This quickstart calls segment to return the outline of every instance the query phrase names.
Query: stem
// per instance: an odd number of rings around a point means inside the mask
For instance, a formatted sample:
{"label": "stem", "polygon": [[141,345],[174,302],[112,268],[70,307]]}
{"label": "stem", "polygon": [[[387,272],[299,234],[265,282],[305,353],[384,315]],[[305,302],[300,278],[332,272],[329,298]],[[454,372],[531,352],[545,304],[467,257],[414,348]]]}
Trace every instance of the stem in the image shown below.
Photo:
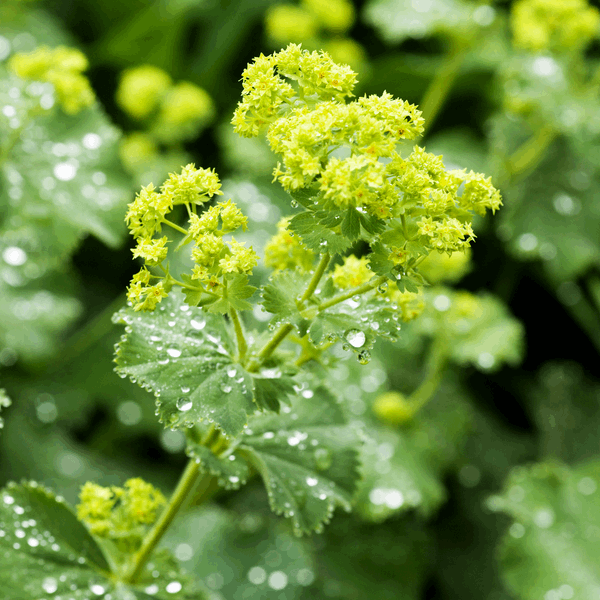
{"label": "stem", "polygon": [[300,300],[300,305],[303,306],[306,301],[310,298],[316,289],[318,284],[326,270],[328,266],[332,256],[328,253],[322,254],[322,256],[305,291]]}
{"label": "stem", "polygon": [[430,129],[446,99],[463,62],[468,48],[466,45],[456,45],[450,52],[441,68],[430,83],[420,104],[422,114],[428,129]]}
{"label": "stem", "polygon": [[[250,372],[256,371],[260,365],[274,352],[277,347],[293,329],[293,325],[288,324],[284,324],[277,329],[271,338],[260,351],[256,358],[248,368]],[[326,270],[331,259],[330,253],[324,253],[321,258],[305,291],[299,301],[299,308],[301,311],[305,302],[309,300]]]}
{"label": "stem", "polygon": [[170,501],[158,520],[154,525],[145,538],[140,549],[135,556],[134,562],[128,574],[124,577],[124,581],[128,583],[135,583],[141,574],[143,569],[155,548],[173,521],[190,492],[196,485],[199,474],[199,467],[195,460],[190,460],[181,476],[178,484],[171,497]]}
{"label": "stem", "polygon": [[165,218],[164,218],[160,221],[163,223],[182,233],[186,235],[188,235],[188,231],[176,224],[169,220]]}
{"label": "stem", "polygon": [[245,338],[243,330],[241,321],[237,312],[232,306],[229,311],[230,316],[234,327],[238,348],[238,360],[241,362],[244,358],[247,352],[248,347]]}
{"label": "stem", "polygon": [[176,279],[169,275],[169,281],[175,285],[177,285],[183,288],[192,290],[196,291],[200,291],[206,294],[213,296],[218,296],[215,293],[205,289],[205,288],[197,286],[192,286]]}
{"label": "stem", "polygon": [[508,160],[508,168],[509,174],[513,177],[533,167],[540,161],[548,147],[557,136],[558,132],[549,126],[544,126],[533,136],[519,147]]}
{"label": "stem", "polygon": [[387,276],[380,276],[356,288],[354,288],[342,294],[333,297],[319,305],[316,310],[315,315],[312,315],[308,318],[313,318],[317,313],[346,300],[351,298],[356,295],[360,295],[372,290],[387,281]]}
{"label": "stem", "polygon": [[418,388],[406,399],[411,407],[413,415],[421,409],[431,398],[437,389],[439,385],[446,362],[447,356],[445,344],[439,340],[435,340],[432,345],[428,359],[427,373],[425,378]]}

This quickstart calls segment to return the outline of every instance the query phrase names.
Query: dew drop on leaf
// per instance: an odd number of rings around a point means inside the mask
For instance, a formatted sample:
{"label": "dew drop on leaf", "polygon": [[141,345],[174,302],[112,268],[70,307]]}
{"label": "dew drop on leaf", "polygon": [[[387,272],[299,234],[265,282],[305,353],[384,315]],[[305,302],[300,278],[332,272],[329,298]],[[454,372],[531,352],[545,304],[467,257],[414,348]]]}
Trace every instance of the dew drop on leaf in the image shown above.
{"label": "dew drop on leaf", "polygon": [[365,333],[356,329],[351,329],[345,333],[345,338],[350,345],[355,348],[361,348],[365,344],[366,338]]}
{"label": "dew drop on leaf", "polygon": [[326,448],[320,448],[315,450],[314,455],[316,468],[321,471],[328,469],[332,463],[332,454],[330,450]]}
{"label": "dew drop on leaf", "polygon": [[182,412],[186,412],[188,411],[192,408],[193,404],[191,400],[187,397],[181,397],[177,400],[176,404],[177,408]]}

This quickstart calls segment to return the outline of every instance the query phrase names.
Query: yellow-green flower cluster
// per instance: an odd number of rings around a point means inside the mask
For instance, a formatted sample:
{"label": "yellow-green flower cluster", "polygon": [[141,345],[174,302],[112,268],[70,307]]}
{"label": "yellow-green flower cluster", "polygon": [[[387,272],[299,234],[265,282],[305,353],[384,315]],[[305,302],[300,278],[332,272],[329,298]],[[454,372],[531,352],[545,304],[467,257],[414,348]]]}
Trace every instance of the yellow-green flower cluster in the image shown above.
{"label": "yellow-green flower cluster", "polygon": [[350,255],[344,258],[343,264],[335,266],[332,276],[333,283],[340,289],[345,289],[357,287],[369,281],[375,275],[368,266],[368,259],[364,257],[358,258],[354,255]]}
{"label": "yellow-green flower cluster", "polygon": [[446,252],[449,254],[467,248],[475,236],[470,223],[464,223],[455,218],[445,216],[439,220],[435,220],[430,217],[422,217],[418,223],[418,230],[420,235],[424,236],[431,247],[441,252]]}
{"label": "yellow-green flower cluster", "polygon": [[190,82],[181,82],[174,84],[170,76],[160,68],[150,65],[142,65],[122,72],[116,96],[117,102],[126,113],[138,120],[151,120],[150,127],[152,136],[160,142],[170,144],[195,137],[214,117],[214,108],[212,100],[205,90]]}
{"label": "yellow-green flower cluster", "polygon": [[[292,107],[296,98],[313,101],[324,101],[334,99],[341,101],[346,97],[351,96],[356,80],[356,75],[348,66],[335,64],[325,52],[305,52],[297,44],[290,44],[286,49],[268,56],[260,55],[242,72],[243,92],[243,99],[236,108],[232,121],[237,133],[246,137],[255,137],[263,127],[270,124]],[[287,80],[296,83],[295,88]]]}
{"label": "yellow-green flower cluster", "polygon": [[511,19],[511,24],[515,46],[532,51],[538,51],[549,50],[559,52],[579,51],[600,33],[600,13],[597,8],[590,6],[586,0],[519,0],[512,6]]}
{"label": "yellow-green flower cluster", "polygon": [[322,30],[338,34],[343,34],[352,26],[355,16],[353,4],[348,0],[332,0],[325,2],[318,0],[302,0],[299,6],[287,3],[274,5],[267,10],[265,21],[266,32],[269,38],[275,42],[282,43],[312,41]]}
{"label": "yellow-green flower cluster", "polygon": [[127,480],[123,488],[114,486],[109,488],[88,482],[81,488],[80,497],[80,503],[77,507],[77,516],[79,520],[86,524],[91,533],[99,537],[111,539],[121,551],[128,552],[133,551],[139,546],[148,527],[154,523],[166,501],[162,493],[151,485],[138,478]]}
{"label": "yellow-green flower cluster", "polygon": [[406,397],[402,393],[395,391],[388,391],[378,396],[375,400],[372,407],[374,414],[382,421],[394,425],[400,425],[410,420],[414,414],[414,409],[407,401]]}
{"label": "yellow-green flower cluster", "polygon": [[145,133],[141,132],[134,132],[122,138],[119,148],[119,156],[124,167],[130,172],[134,172],[141,168],[159,156],[159,151],[157,145],[152,137]]}
{"label": "yellow-green flower cluster", "polygon": [[232,237],[228,245],[223,239],[223,235],[234,232],[240,228],[247,230],[247,218],[242,212],[232,201],[220,202],[203,213],[200,217],[194,214],[190,216],[189,234],[195,242],[192,252],[192,258],[196,264],[193,271],[192,278],[206,284],[213,289],[220,285],[219,278],[226,274],[250,274],[258,261],[258,256],[251,247],[247,248]]}
{"label": "yellow-green flower cluster", "polygon": [[82,74],[88,67],[88,62],[84,54],[76,49],[60,46],[53,49],[42,45],[32,52],[15,54],[9,61],[9,69],[21,78],[47,82],[54,86],[59,103],[66,113],[72,115],[93,104],[95,100],[95,96],[87,78]]}
{"label": "yellow-green flower cluster", "polygon": [[[215,172],[209,169],[196,169],[193,164],[188,164],[179,174],[175,173],[171,174],[159,191],[155,189],[153,183],[143,187],[133,202],[129,204],[125,219],[132,235],[137,242],[136,247],[132,250],[134,258],[142,258],[147,266],[158,266],[167,258],[168,250],[167,246],[168,240],[166,236],[157,239],[153,238],[154,234],[161,231],[167,215],[176,205],[184,204],[192,218],[198,218],[194,212],[197,206],[204,204],[214,195],[221,194],[219,179]],[[169,289],[169,281],[162,281],[150,286],[150,279],[155,278],[145,266],[132,279],[127,295],[135,310],[153,310],[162,299],[167,296]],[[228,213],[227,222],[237,224],[240,220]]]}
{"label": "yellow-green flower cluster", "polygon": [[291,235],[288,229],[290,218],[282,218],[277,225],[278,231],[265,246],[265,256],[264,261],[267,266],[271,267],[277,271],[287,269],[293,269],[297,268],[304,272],[309,271],[312,267],[315,257],[314,253],[303,245],[299,237]]}

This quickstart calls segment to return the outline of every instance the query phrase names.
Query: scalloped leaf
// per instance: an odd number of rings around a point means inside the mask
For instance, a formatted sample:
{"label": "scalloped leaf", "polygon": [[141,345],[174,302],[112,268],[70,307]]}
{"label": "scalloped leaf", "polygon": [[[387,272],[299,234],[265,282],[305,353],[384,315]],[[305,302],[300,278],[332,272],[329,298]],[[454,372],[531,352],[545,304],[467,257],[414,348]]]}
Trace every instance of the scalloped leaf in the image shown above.
{"label": "scalloped leaf", "polygon": [[349,512],[359,478],[358,465],[358,452],[361,442],[357,432],[349,426],[341,406],[332,394],[325,387],[304,388],[290,408],[284,407],[280,416],[265,415],[253,417],[235,453],[247,459],[259,472],[265,483],[273,511],[291,518],[295,532],[299,534],[322,530],[324,523],[328,522],[337,504]]}
{"label": "scalloped leaf", "polygon": [[308,280],[308,276],[296,271],[285,270],[274,274],[271,278],[270,282],[264,287],[262,293],[263,301],[262,303],[265,310],[275,315],[274,320],[280,323],[284,322],[291,323],[300,319],[300,314],[297,305],[297,299],[304,292]]}
{"label": "scalloped leaf", "polygon": [[249,417],[257,408],[253,401],[253,386],[251,376],[234,363],[231,354],[233,346],[223,317],[206,313],[199,309],[182,303],[179,294],[171,294],[153,313],[136,313],[131,309],[124,309],[115,314],[113,321],[126,325],[126,332],[116,348],[116,371],[155,393],[159,419],[167,426],[180,428],[203,420],[213,422],[228,436],[236,436],[242,431]]}
{"label": "scalloped leaf", "polygon": [[575,598],[590,600],[597,597],[600,586],[600,564],[598,560],[598,545],[600,541],[600,504],[598,500],[600,476],[600,461],[595,460],[570,469],[555,463],[544,463],[515,468],[509,477],[502,495],[489,498],[488,505],[491,509],[507,513],[514,521],[502,543],[500,557],[502,573],[505,581],[518,598],[529,600],[544,598]]}
{"label": "scalloped leaf", "polygon": [[350,240],[332,230],[321,222],[321,215],[306,211],[296,215],[290,220],[289,229],[300,236],[306,247],[318,253],[328,252],[333,255],[343,252],[349,248],[351,244]]}
{"label": "scalloped leaf", "polygon": [[111,595],[115,599],[148,600],[152,598],[186,600],[198,599],[201,591],[198,585],[188,574],[182,573],[171,557],[162,552],[153,557],[154,568],[159,568],[161,575],[158,579],[146,573],[138,585],[128,586],[115,582],[110,574],[110,567],[100,547],[64,500],[35,482],[19,484],[10,483],[0,494],[0,551],[2,555],[2,568],[0,572],[0,588],[4,597],[13,600],[37,600],[48,595],[64,595],[70,597],[74,595],[81,600],[96,600]]}

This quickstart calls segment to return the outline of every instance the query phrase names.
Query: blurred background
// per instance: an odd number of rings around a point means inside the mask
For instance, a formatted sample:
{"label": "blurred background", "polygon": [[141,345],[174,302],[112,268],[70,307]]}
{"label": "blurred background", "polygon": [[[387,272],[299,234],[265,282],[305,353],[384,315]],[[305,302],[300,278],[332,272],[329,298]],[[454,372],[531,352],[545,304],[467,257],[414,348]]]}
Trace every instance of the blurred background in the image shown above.
{"label": "blurred background", "polygon": [[[367,431],[364,484],[352,516],[337,514],[323,535],[297,540],[283,519],[270,514],[265,495],[258,485],[218,495],[210,507],[190,513],[167,540],[183,564],[200,575],[215,598],[362,598],[367,594],[380,599],[523,598],[554,600],[576,597],[566,574],[576,571],[600,587],[600,507],[595,497],[600,451],[600,54],[598,14],[593,4],[569,0],[480,3],[469,0],[302,0],[298,2],[267,0],[6,1],[0,7],[0,170],[0,383],[14,403],[2,412],[4,427],[0,433],[0,483],[25,478],[43,481],[75,504],[80,485],[91,479],[108,486],[139,475],[168,492],[186,462],[184,436],[157,423],[152,396],[112,372],[113,347],[122,333],[110,316],[125,303],[125,289],[136,267],[122,218],[139,185],[161,184],[167,174],[190,162],[219,173],[225,194],[241,206],[251,222],[246,238],[260,255],[281,217],[290,213],[289,196],[271,181],[276,159],[263,140],[238,138],[229,122],[241,92],[241,73],[252,58],[298,42],[309,50],[324,50],[359,73],[356,95],[388,93],[420,105],[429,121],[423,145],[450,166],[490,174],[503,196],[504,206],[496,215],[476,220],[477,239],[467,267],[431,266],[431,281],[452,284],[443,294],[494,299],[493,316],[453,315],[458,351],[432,400],[411,424],[401,424],[382,408],[382,392],[411,393],[422,381],[431,338],[439,334],[439,306],[404,328],[398,344],[377,344],[370,364],[363,367],[340,351],[331,379],[343,394],[353,419]],[[62,114],[12,140],[15,96],[5,65],[14,53],[31,51],[41,45],[78,47],[89,59],[88,75],[99,103],[77,116]],[[588,564],[562,563],[560,548],[571,542]],[[562,501],[571,483],[588,505]],[[247,321],[258,326],[270,317],[258,309]]]}

